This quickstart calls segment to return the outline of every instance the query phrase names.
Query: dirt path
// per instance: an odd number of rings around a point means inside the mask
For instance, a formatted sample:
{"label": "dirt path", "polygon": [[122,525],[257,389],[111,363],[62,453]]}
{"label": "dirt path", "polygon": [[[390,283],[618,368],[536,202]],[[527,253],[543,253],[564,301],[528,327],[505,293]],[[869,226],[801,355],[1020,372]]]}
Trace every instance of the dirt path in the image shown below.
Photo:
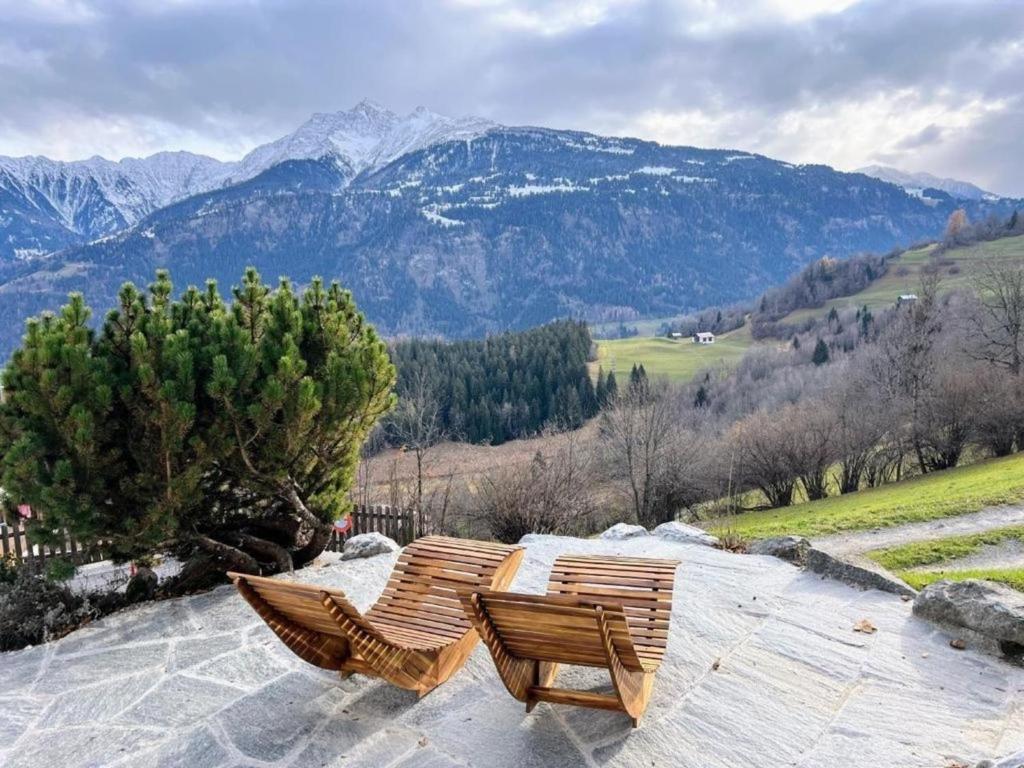
{"label": "dirt path", "polygon": [[817,538],[813,543],[821,549],[837,556],[856,555],[870,550],[956,535],[970,534],[1013,525],[1024,525],[1024,504],[989,508],[976,513],[961,516],[899,526],[852,532]]}

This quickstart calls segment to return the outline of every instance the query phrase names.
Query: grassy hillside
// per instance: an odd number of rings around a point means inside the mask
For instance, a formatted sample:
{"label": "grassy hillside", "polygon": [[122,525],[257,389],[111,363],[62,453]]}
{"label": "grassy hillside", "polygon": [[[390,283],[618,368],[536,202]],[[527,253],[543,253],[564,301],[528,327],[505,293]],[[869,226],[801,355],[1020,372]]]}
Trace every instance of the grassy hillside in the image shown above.
{"label": "grassy hillside", "polygon": [[956,516],[977,511],[989,506],[1024,501],[1024,453],[1008,457],[984,461],[859,492],[774,510],[745,513],[708,522],[703,526],[710,529],[729,528],[746,537],[754,539],[789,534],[812,537],[852,530],[862,530]]}
{"label": "grassy hillside", "polygon": [[[905,293],[916,293],[919,287],[922,269],[928,262],[934,247],[930,245],[923,248],[906,252],[890,263],[887,273],[863,290],[850,296],[833,299],[820,308],[796,310],[782,320],[787,323],[796,322],[808,317],[825,315],[833,307],[840,309],[867,306],[873,310],[892,306],[898,296]],[[942,281],[939,289],[949,291],[967,286],[972,268],[982,262],[1024,261],[1024,236],[1016,236],[951,250],[943,254],[941,260],[945,264],[941,269]]]}
{"label": "grassy hillside", "polygon": [[[652,336],[661,323],[672,318],[660,318],[652,320],[627,323],[640,329],[641,335],[629,339],[597,340],[598,362],[606,371],[614,368],[617,373],[628,372],[634,363],[642,363],[649,374],[677,381],[689,381],[696,373],[705,368],[733,364],[755,343],[777,343],[773,341],[754,342],[747,327],[722,335],[713,346],[697,346],[688,339],[674,340]],[[934,246],[930,246],[906,252],[892,261],[886,274],[858,293],[834,299],[818,308],[796,310],[782,319],[782,323],[797,323],[809,317],[826,315],[831,308],[856,308],[866,305],[875,310],[892,306],[900,294],[918,292],[922,270],[928,263]],[[972,267],[983,261],[1024,261],[1024,236],[1017,236],[952,250],[943,254],[941,290],[947,291],[967,285]],[[594,363],[592,373],[598,368]]]}
{"label": "grassy hillside", "polygon": [[597,341],[598,361],[591,366],[595,372],[599,364],[606,371],[614,370],[621,383],[624,374],[628,374],[634,363],[643,364],[649,376],[658,377],[680,382],[688,382],[701,370],[735,363],[753,343],[749,328],[745,326],[720,336],[713,345],[697,345],[690,338],[670,339],[662,337],[635,337],[627,339],[601,340]]}

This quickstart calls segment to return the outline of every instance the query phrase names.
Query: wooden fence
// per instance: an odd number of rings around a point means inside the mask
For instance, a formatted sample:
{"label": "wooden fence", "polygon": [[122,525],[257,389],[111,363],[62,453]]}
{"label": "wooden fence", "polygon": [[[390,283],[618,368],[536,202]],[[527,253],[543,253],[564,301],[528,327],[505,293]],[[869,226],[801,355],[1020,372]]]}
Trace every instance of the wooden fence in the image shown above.
{"label": "wooden fence", "polygon": [[403,510],[384,505],[367,506],[358,505],[353,508],[350,527],[343,533],[334,528],[326,549],[330,551],[341,551],[347,539],[355,535],[372,532],[378,532],[393,539],[402,547],[410,543],[417,537],[415,510]]}
{"label": "wooden fence", "polygon": [[[0,554],[5,558],[10,557],[18,561],[45,563],[48,559],[59,558],[80,565],[101,561],[105,558],[101,547],[83,547],[66,534],[59,545],[54,546],[31,543],[26,534],[26,523],[22,518],[15,518],[10,524],[0,520]],[[341,551],[346,540],[354,535],[371,532],[378,532],[393,539],[402,547],[410,543],[417,537],[416,516],[414,510],[403,510],[384,505],[370,506],[358,505],[352,510],[350,528],[343,532],[333,529],[326,549],[330,551]]]}
{"label": "wooden fence", "polygon": [[18,561],[43,563],[50,559],[59,558],[80,565],[105,560],[101,547],[85,547],[77,543],[65,532],[60,544],[53,546],[30,542],[26,534],[26,522],[21,518],[15,518],[10,522],[0,520],[0,555],[5,558],[12,558]]}

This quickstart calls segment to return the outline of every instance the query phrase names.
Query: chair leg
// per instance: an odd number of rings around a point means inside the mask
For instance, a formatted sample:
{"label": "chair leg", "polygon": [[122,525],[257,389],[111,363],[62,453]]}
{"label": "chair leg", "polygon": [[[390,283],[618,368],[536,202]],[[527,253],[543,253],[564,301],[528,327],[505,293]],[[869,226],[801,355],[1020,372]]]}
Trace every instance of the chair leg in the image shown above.
{"label": "chair leg", "polygon": [[541,687],[552,687],[555,678],[558,670],[558,664],[553,662],[539,662],[538,666],[537,681],[537,685]]}
{"label": "chair leg", "polygon": [[601,608],[597,607],[597,620],[598,628],[602,636],[608,668],[616,694],[620,701],[623,709],[633,720],[633,727],[638,727],[640,719],[648,705],[653,686],[654,673],[628,669],[623,665],[614,647],[607,621]]}

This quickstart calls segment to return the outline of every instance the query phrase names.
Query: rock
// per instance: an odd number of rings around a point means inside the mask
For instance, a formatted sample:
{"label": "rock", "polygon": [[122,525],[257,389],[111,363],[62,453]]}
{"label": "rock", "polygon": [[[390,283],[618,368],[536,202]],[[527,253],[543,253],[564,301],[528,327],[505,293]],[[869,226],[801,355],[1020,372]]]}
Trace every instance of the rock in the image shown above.
{"label": "rock", "polygon": [[811,546],[809,541],[803,537],[788,535],[759,540],[750,544],[747,550],[748,554],[773,556],[802,566],[805,562],[807,553]]}
{"label": "rock", "polygon": [[976,768],[1024,768],[1024,749],[1012,755],[1010,755],[998,760],[983,760],[976,765]]}
{"label": "rock", "polygon": [[995,645],[1004,655],[1017,657],[1024,656],[1024,594],[999,584],[978,580],[965,580],[960,582],[940,581],[927,586],[916,598],[913,609],[915,615],[949,626],[968,630]]}
{"label": "rock", "polygon": [[893,594],[915,596],[916,592],[904,583],[880,572],[846,562],[818,549],[812,547],[807,550],[805,564],[807,569],[826,577],[838,580],[851,585],[865,589],[875,589]]}
{"label": "rock", "polygon": [[600,535],[600,539],[611,540],[621,540],[650,535],[643,526],[637,525],[632,525],[620,522],[614,525],[605,531]]}
{"label": "rock", "polygon": [[673,521],[661,524],[654,529],[653,535],[669,540],[685,543],[699,544],[709,546],[717,546],[719,542],[718,538],[697,527]]}
{"label": "rock", "polygon": [[396,551],[401,547],[393,540],[377,532],[355,535],[346,541],[341,559],[346,560],[371,557],[380,554]]}
{"label": "rock", "polygon": [[125,598],[128,603],[133,603],[145,600],[149,600],[153,598],[156,592],[158,584],[158,578],[155,572],[151,568],[144,566],[140,566],[137,570],[135,575],[131,577],[126,586],[125,594]]}

